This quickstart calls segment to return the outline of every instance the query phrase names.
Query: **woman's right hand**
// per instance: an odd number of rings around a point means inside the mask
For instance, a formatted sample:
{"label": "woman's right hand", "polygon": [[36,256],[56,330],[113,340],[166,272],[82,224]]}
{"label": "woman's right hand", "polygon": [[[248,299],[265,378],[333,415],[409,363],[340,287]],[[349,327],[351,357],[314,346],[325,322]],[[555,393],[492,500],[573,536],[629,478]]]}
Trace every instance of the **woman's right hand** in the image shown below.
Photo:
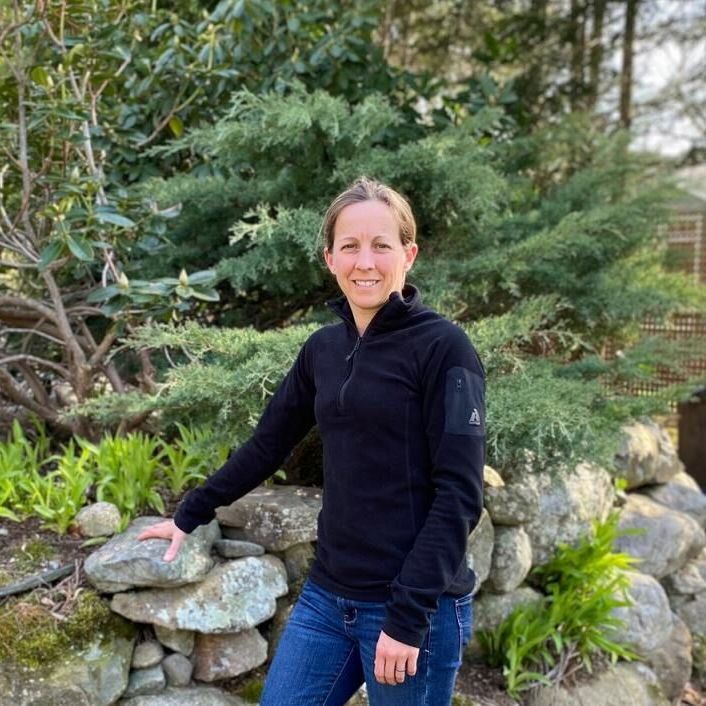
{"label": "woman's right hand", "polygon": [[142,531],[137,537],[138,541],[151,538],[158,538],[169,539],[171,542],[163,558],[164,561],[171,562],[179,551],[187,534],[178,528],[172,518],[155,524]]}

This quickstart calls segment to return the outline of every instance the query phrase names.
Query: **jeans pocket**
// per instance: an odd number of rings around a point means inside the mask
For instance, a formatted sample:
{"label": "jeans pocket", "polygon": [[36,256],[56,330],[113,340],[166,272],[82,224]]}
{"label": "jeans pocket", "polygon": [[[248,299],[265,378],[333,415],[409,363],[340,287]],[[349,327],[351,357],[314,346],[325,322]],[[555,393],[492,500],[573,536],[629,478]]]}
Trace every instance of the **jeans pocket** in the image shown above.
{"label": "jeans pocket", "polygon": [[459,664],[462,660],[463,652],[470,641],[472,634],[473,613],[472,594],[470,593],[455,599],[455,609],[459,638]]}

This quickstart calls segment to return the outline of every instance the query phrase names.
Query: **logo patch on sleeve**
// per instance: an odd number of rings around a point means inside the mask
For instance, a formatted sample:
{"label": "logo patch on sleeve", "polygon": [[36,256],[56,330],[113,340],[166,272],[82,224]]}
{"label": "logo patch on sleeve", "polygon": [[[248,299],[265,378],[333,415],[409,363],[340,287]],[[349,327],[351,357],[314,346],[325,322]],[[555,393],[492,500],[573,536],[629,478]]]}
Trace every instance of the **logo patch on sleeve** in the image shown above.
{"label": "logo patch on sleeve", "polygon": [[448,433],[472,436],[483,436],[485,432],[484,418],[485,414],[484,397],[484,383],[481,376],[465,368],[458,366],[448,370],[446,379],[445,398],[445,414],[444,431]]}

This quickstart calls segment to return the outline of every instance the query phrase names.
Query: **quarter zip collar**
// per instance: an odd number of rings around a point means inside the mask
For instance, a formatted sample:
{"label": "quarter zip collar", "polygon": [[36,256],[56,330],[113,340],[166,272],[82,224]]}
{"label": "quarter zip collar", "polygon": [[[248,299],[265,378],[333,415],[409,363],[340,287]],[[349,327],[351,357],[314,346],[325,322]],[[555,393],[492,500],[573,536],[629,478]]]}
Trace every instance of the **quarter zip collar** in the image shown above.
{"label": "quarter zip collar", "polygon": [[[364,335],[366,336],[400,328],[414,314],[420,312],[423,308],[419,291],[414,285],[405,284],[401,293],[396,291],[391,293],[387,302],[377,311],[367,327]],[[343,320],[353,326],[357,335],[358,333],[353,314],[345,295],[335,299],[327,301],[326,305]]]}

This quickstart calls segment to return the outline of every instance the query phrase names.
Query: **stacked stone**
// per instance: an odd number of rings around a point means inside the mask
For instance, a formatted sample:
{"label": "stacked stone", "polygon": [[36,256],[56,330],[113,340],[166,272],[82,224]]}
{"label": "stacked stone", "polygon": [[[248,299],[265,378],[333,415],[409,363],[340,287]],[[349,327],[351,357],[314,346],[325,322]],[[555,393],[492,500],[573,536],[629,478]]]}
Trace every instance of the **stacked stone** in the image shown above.
{"label": "stacked stone", "polygon": [[[626,478],[628,493],[614,491],[613,478],[606,470],[583,462],[571,471],[546,473],[533,468],[530,456],[522,467],[504,471],[504,478],[488,466],[484,469],[485,509],[468,543],[468,562],[478,576],[474,606],[475,630],[495,628],[517,605],[540,597],[527,580],[531,568],[549,561],[561,543],[572,544],[591,531],[594,520],[604,520],[617,505],[621,514],[620,529],[643,528],[644,534],[621,537],[616,547],[639,560],[629,575],[632,606],[615,610],[626,626],[611,637],[641,654],[642,662],[618,665],[573,689],[533,690],[532,704],[605,704],[628,705],[665,706],[678,695],[693,672],[706,673],[706,497],[685,472],[665,431],[649,421],[625,428],[625,441],[616,458],[619,476]],[[87,652],[67,659],[65,673],[71,673],[72,704],[128,704],[132,706],[168,706],[181,703],[237,704],[242,702],[211,683],[246,673],[269,659],[313,558],[321,491],[290,486],[257,489],[228,507],[219,507],[215,520],[190,534],[174,562],[163,562],[167,540],[136,540],[137,533],[162,518],[138,517],[124,533],[116,536],[87,559],[85,573],[98,590],[112,595],[111,609],[155,635],[138,645],[124,638],[101,636]],[[466,658],[476,658],[478,646],[474,640]],[[354,702],[365,704],[364,692]]]}
{"label": "stacked stone", "polygon": [[297,592],[313,558],[317,516],[321,505],[320,490],[299,488],[260,488],[229,507],[218,508],[217,517],[210,524],[197,528],[186,540],[174,561],[167,563],[162,558],[168,544],[166,540],[136,540],[139,532],[163,518],[147,517],[137,518],[123,534],[116,536],[89,557],[85,564],[86,577],[100,592],[113,594],[110,608],[134,623],[150,626],[155,638],[139,643],[132,653],[119,705],[139,706],[186,703],[202,695],[209,703],[240,704],[241,700],[208,684],[244,674],[263,664],[268,659],[268,643],[262,632],[276,642],[278,630],[284,624],[291,602],[283,597]]}
{"label": "stacked stone", "polygon": [[[616,505],[620,510],[620,530],[640,529],[642,534],[622,536],[615,548],[636,558],[635,570],[629,572],[631,606],[614,610],[625,626],[610,637],[631,648],[643,657],[640,663],[619,665],[573,689],[535,689],[529,703],[604,705],[608,693],[612,704],[665,706],[681,694],[693,671],[699,674],[706,672],[704,660],[706,641],[706,496],[686,473],[666,432],[650,421],[626,427],[623,445],[616,457],[617,475],[627,481],[627,493],[614,493],[611,475],[606,470],[582,463],[571,473],[548,474],[532,470],[530,458],[524,470],[511,470],[504,479],[486,467],[486,505],[494,531],[490,569],[475,600],[475,629],[494,629],[518,605],[538,598],[537,592],[524,581],[531,567],[545,563],[562,543],[572,544],[591,529],[592,520],[604,520]],[[478,647],[474,642],[466,656],[474,659]],[[486,543],[471,550],[488,554]],[[474,563],[482,565],[484,560],[476,556]]]}

